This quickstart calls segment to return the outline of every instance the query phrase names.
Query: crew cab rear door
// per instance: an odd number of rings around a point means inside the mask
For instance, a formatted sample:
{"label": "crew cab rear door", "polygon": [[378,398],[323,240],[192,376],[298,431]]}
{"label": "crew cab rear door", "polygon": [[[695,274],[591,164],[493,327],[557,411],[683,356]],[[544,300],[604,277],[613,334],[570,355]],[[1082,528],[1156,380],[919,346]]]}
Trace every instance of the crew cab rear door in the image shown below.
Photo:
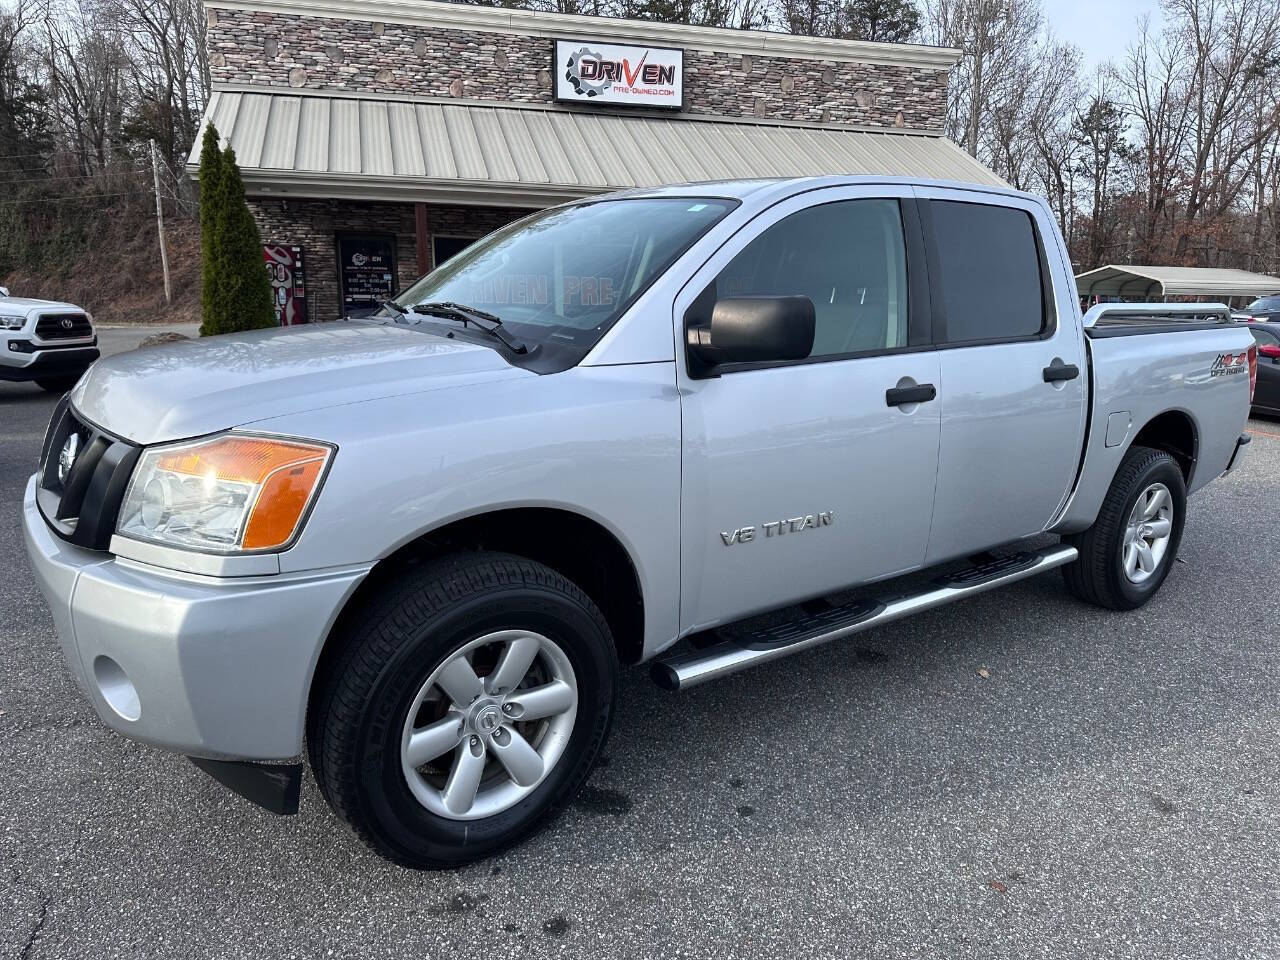
{"label": "crew cab rear door", "polygon": [[[937,402],[889,402],[896,387],[936,385],[940,366],[930,343],[929,299],[919,227],[909,186],[824,188],[784,200],[758,215],[696,272],[674,301],[682,416],[682,625],[695,630],[860,582],[918,568],[924,559],[932,508],[939,436]],[[705,325],[716,301],[730,296],[808,296],[814,303],[817,323],[813,351],[804,360],[727,365],[710,376],[691,374],[683,334],[688,324]]]}
{"label": "crew cab rear door", "polygon": [[1031,200],[959,189],[916,188],[930,271],[933,336],[940,362],[939,402],[942,418],[937,489],[926,563],[933,564],[1043,532],[1066,501],[1079,467],[1086,420],[1088,377],[1073,278],[1065,266],[1055,231],[1043,208]]}

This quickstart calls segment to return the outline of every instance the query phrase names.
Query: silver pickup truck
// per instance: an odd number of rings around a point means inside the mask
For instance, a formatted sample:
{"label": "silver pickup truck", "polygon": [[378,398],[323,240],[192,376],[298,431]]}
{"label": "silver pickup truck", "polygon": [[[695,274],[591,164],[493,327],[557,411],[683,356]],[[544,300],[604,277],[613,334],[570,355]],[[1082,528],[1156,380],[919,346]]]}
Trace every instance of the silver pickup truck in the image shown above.
{"label": "silver pickup truck", "polygon": [[49,392],[65,393],[100,355],[92,319],[86,311],[70,303],[15,297],[4,287],[0,287],[0,382],[33,382]]}
{"label": "silver pickup truck", "polygon": [[1219,307],[1114,306],[1081,315],[1065,246],[1043,200],[1010,191],[894,179],[828,178],[699,184],[612,195],[538,212],[495,233],[409,287],[372,319],[222,336],[98,361],[56,410],[24,499],[26,544],[71,669],[104,722],[126,736],[188,755],[221,781],[276,812],[296,811],[304,750],[330,807],[386,858],[415,867],[455,865],[488,855],[524,836],[583,785],[611,727],[620,665],[649,661],[659,683],[677,690],[1058,567],[1079,599],[1120,611],[1149,602],[1170,571],[1192,494],[1239,460],[1255,362],[1252,337]]}

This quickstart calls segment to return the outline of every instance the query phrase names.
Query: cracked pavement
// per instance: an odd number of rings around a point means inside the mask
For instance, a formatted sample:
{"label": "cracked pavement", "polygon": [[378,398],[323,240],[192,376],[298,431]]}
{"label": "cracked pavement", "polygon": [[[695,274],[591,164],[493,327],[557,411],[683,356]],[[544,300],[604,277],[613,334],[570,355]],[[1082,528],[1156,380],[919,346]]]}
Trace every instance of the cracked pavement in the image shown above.
{"label": "cracked pavement", "polygon": [[[1280,423],[1258,421],[1241,471],[1195,496],[1179,562],[1159,597],[1143,611],[1114,615],[1073,602],[1054,573],[674,696],[651,686],[643,669],[627,670],[608,756],[574,806],[534,840],[493,860],[450,873],[414,873],[389,865],[367,852],[328,810],[308,776],[299,817],[275,818],[226,791],[183,759],[126,741],[101,726],[62,666],[50,619],[22,555],[18,504],[54,399],[33,387],[0,384],[0,551],[0,957],[583,957],[1256,957],[1280,955],[1280,669],[1275,610],[1280,571],[1280,527],[1271,508],[1280,493]],[[103,331],[107,350],[129,347],[141,332]]]}

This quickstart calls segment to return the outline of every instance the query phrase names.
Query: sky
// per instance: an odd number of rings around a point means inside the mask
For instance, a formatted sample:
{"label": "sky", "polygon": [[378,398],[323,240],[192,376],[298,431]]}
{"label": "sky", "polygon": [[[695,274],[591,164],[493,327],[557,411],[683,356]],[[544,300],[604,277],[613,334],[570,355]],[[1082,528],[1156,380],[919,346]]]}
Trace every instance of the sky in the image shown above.
{"label": "sky", "polygon": [[1153,28],[1158,28],[1160,21],[1159,0],[1042,0],[1045,15],[1057,39],[1072,43],[1082,51],[1084,71],[1091,73],[1096,65],[1107,60],[1120,61],[1136,35],[1138,18],[1144,14],[1150,15]]}

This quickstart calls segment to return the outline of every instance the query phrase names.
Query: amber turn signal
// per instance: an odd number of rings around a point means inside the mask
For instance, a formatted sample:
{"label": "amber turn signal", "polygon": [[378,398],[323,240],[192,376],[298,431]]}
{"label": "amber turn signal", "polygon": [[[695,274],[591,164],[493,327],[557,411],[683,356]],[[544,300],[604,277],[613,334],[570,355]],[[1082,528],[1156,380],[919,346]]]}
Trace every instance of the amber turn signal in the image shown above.
{"label": "amber turn signal", "polygon": [[264,550],[282,546],[292,539],[315,492],[332,450],[324,445],[252,436],[231,435],[167,452],[158,459],[157,468],[172,474],[200,479],[210,486],[220,483],[244,484],[253,488],[240,546],[243,550]]}

